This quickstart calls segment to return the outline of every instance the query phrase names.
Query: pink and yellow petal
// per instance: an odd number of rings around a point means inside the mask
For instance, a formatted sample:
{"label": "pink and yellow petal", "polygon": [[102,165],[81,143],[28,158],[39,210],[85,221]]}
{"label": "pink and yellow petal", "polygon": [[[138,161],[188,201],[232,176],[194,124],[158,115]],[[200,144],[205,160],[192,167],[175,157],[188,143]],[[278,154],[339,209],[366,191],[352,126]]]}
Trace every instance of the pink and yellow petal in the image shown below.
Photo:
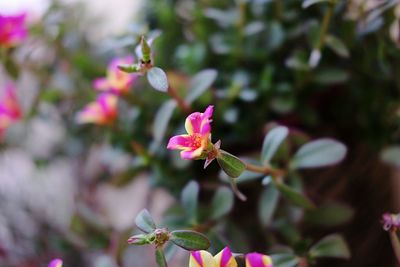
{"label": "pink and yellow petal", "polygon": [[201,156],[202,153],[204,149],[202,148],[204,147],[200,147],[196,149],[185,150],[181,151],[182,152],[180,154],[183,159],[191,160],[189,159],[195,159]]}
{"label": "pink and yellow petal", "polygon": [[272,261],[270,257],[269,256],[258,253],[250,253],[246,255],[246,267],[273,267]]}
{"label": "pink and yellow petal", "polygon": [[92,102],[94,103],[89,103],[83,110],[78,113],[77,118],[78,123],[99,123],[105,120],[105,116],[103,108],[96,102]]}
{"label": "pink and yellow petal", "polygon": [[214,258],[217,264],[217,267],[236,267],[238,266],[237,263],[230,250],[228,247],[225,247],[222,251],[217,254]]}
{"label": "pink and yellow petal", "polygon": [[52,260],[49,264],[48,267],[62,267],[63,263],[64,262],[60,259],[56,259]]}
{"label": "pink and yellow petal", "polygon": [[93,86],[96,90],[100,91],[104,91],[109,89],[110,86],[107,79],[105,78],[96,78],[93,82]]}
{"label": "pink and yellow petal", "polygon": [[101,94],[96,101],[100,104],[104,112],[113,112],[115,111],[117,107],[118,97],[112,94]]}
{"label": "pink and yellow petal", "polygon": [[167,146],[167,149],[186,149],[190,148],[190,139],[191,139],[190,135],[177,135],[179,136],[174,136],[171,138],[170,139]]}
{"label": "pink and yellow petal", "polygon": [[203,250],[199,251],[192,251],[190,255],[189,263],[189,267],[218,267],[218,266],[215,261],[215,260],[212,255],[208,252]]}

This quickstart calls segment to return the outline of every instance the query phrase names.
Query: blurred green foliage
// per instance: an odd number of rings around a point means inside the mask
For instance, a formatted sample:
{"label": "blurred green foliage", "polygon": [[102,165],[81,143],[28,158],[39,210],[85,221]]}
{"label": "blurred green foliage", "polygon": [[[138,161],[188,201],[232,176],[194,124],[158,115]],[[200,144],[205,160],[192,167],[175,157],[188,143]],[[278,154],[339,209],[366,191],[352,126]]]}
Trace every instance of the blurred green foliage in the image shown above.
{"label": "blurred green foliage", "polygon": [[[85,15],[84,9],[53,3],[40,22],[30,28],[31,38],[40,41],[50,56],[38,62],[28,56],[21,61],[11,49],[2,62],[8,74],[16,80],[21,79],[20,71],[29,71],[37,78],[39,90],[36,97],[26,114],[24,124],[37,117],[45,117],[43,107],[49,105],[56,109],[66,130],[66,140],[46,159],[34,159],[37,166],[48,165],[56,155],[76,159],[78,183],[74,213],[68,230],[60,232],[49,225],[40,226],[44,235],[32,241],[32,247],[40,259],[29,257],[17,261],[5,253],[3,267],[18,262],[19,266],[36,266],[52,255],[62,255],[66,266],[106,266],[138,266],[135,262],[125,260],[124,255],[131,253],[125,241],[136,229],[135,225],[123,230],[117,229],[101,216],[98,199],[91,194],[105,185],[122,190],[145,175],[153,189],[162,188],[173,196],[174,202],[163,215],[161,225],[172,229],[191,229],[204,233],[211,241],[211,250],[214,254],[227,245],[235,252],[245,253],[254,250],[273,256],[275,267],[288,267],[303,264],[317,265],[323,257],[349,259],[351,250],[342,236],[335,233],[344,231],[355,214],[353,208],[338,200],[320,194],[303,178],[320,175],[318,171],[301,171],[306,168],[321,167],[338,163],[348,151],[365,146],[369,152],[382,156],[384,161],[399,166],[399,148],[391,146],[400,141],[400,74],[399,31],[394,39],[390,30],[400,19],[395,12],[400,6],[396,1],[383,1],[378,5],[363,5],[362,1],[238,0],[234,1],[206,0],[193,1],[154,0],[146,2],[141,21],[132,24],[130,32],[95,43],[86,37],[79,19]],[[183,132],[184,121],[187,115],[168,95],[151,89],[152,81],[141,78],[134,84],[130,94],[120,98],[118,122],[112,127],[75,124],[75,113],[96,97],[91,82],[104,74],[107,64],[112,58],[135,53],[135,46],[143,35],[150,37],[160,34],[151,45],[155,64],[166,72],[169,83],[194,111],[202,111],[209,103],[215,106],[212,127],[212,140],[222,140],[222,148],[248,162],[285,170],[285,175],[278,178],[252,172],[233,169],[238,187],[249,199],[242,203],[229,188],[229,179],[213,162],[205,171],[201,162],[182,161],[177,153],[165,150],[168,137]],[[105,146],[94,167],[97,172],[89,179],[83,170],[96,149]],[[111,258],[107,264],[102,265],[88,256],[96,252]],[[165,250],[167,262],[174,258],[177,248],[167,246]],[[112,169],[125,154],[129,158],[123,168]],[[19,145],[5,142],[1,148],[5,150]],[[345,172],[339,179],[352,179]],[[334,267],[345,261],[332,261]],[[331,136],[347,144],[342,143],[324,136]]]}

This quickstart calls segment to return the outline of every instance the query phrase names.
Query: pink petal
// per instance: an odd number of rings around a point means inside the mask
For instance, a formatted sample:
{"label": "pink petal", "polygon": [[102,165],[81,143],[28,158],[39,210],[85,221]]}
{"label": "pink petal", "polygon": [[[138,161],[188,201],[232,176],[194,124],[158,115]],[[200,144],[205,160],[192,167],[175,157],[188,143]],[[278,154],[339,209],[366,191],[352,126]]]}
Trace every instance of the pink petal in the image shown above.
{"label": "pink petal", "polygon": [[270,257],[259,253],[250,253],[246,255],[246,267],[273,267],[272,262]]}
{"label": "pink petal", "polygon": [[186,150],[181,151],[181,153],[180,154],[183,159],[187,159],[187,160],[191,159],[195,159],[201,155],[204,149],[202,148],[204,147],[200,147],[196,149]]}
{"label": "pink petal", "polygon": [[237,267],[237,263],[230,250],[227,246],[223,250],[214,257],[217,263],[217,267]]}
{"label": "pink petal", "polygon": [[96,78],[93,82],[93,86],[96,90],[103,91],[108,89],[109,88],[109,84],[107,79],[105,78]]}
{"label": "pink petal", "polygon": [[25,20],[26,14],[23,14],[15,16],[0,16],[0,44],[7,47],[11,47],[16,45],[21,42],[27,37],[28,31],[25,25]]}
{"label": "pink petal", "polygon": [[188,135],[177,135],[179,136],[174,136],[171,138],[170,139],[167,146],[167,149],[185,149],[190,148],[189,143],[190,145],[190,136]]}
{"label": "pink petal", "polygon": [[192,251],[191,253],[191,257],[193,257],[195,261],[196,261],[199,266],[203,266],[203,263],[200,251]]}
{"label": "pink petal", "polygon": [[48,267],[62,267],[63,263],[64,262],[60,259],[56,259],[52,260],[49,264]]}

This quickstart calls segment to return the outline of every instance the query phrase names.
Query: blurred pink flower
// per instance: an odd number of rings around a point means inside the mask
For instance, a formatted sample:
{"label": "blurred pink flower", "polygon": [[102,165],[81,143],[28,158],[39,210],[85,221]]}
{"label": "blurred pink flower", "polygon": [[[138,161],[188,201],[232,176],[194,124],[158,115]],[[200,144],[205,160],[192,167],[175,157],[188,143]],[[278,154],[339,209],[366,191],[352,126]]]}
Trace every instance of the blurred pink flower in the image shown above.
{"label": "blurred pink flower", "polygon": [[246,267],[273,267],[272,261],[270,257],[269,256],[258,253],[248,253],[250,254],[246,254],[245,259],[246,257]]}
{"label": "blurred pink flower", "polygon": [[15,90],[15,88],[11,83],[6,86],[4,95],[0,100],[0,136],[4,133],[5,129],[9,127],[13,122],[17,121],[21,118],[22,114],[16,95]]}
{"label": "blurred pink flower", "polygon": [[210,253],[204,250],[198,251],[192,251],[190,255],[189,266],[190,267],[237,267],[237,263],[230,250],[227,246],[223,250],[213,257]]}
{"label": "blurred pink flower", "polygon": [[204,113],[196,112],[191,114],[186,118],[185,125],[186,130],[188,134],[174,136],[170,138],[169,142],[167,146],[168,149],[177,149],[181,150],[181,157],[184,159],[196,159],[200,157],[205,149],[207,149],[210,142],[211,126],[210,124],[212,120],[211,119],[213,112],[213,106],[208,106]]}
{"label": "blurred pink flower", "polygon": [[107,93],[99,95],[95,102],[90,103],[81,111],[77,115],[77,123],[92,123],[102,125],[107,125],[111,124],[115,121],[117,114],[117,100],[118,102],[117,96]]}
{"label": "blurred pink flower", "polygon": [[386,213],[382,215],[382,221],[383,227],[385,231],[392,231],[390,230],[397,231],[399,228],[400,230],[400,214],[396,214]]}
{"label": "blurred pink flower", "polygon": [[13,47],[19,44],[26,39],[28,32],[27,27],[26,29],[25,22],[26,14],[20,14],[13,16],[6,16],[0,15],[0,46],[9,47]]}
{"label": "blurred pink flower", "polygon": [[138,74],[127,73],[122,71],[118,69],[118,65],[131,65],[135,62],[133,56],[129,56],[122,58],[116,58],[112,60],[107,69],[106,77],[98,78],[94,80],[93,85],[96,90],[103,91],[107,91],[118,95],[122,95],[127,93],[132,85],[138,77]]}
{"label": "blurred pink flower", "polygon": [[63,263],[64,262],[60,259],[54,259],[49,263],[48,267],[62,267]]}

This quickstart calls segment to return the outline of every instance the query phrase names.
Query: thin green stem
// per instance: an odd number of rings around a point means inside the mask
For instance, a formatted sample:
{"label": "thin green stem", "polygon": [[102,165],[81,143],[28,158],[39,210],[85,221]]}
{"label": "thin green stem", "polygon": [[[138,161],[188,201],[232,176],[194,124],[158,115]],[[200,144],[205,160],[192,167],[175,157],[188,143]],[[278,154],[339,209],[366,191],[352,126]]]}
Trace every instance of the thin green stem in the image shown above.
{"label": "thin green stem", "polygon": [[333,14],[334,9],[335,7],[335,3],[332,3],[328,8],[323,18],[323,19],[320,30],[319,37],[318,41],[315,47],[316,50],[320,50],[323,48],[328,30]]}
{"label": "thin green stem", "polygon": [[237,186],[236,181],[234,178],[230,178],[230,182],[232,190],[235,194],[240,200],[245,201],[247,200],[247,197],[241,192],[240,191]]}

